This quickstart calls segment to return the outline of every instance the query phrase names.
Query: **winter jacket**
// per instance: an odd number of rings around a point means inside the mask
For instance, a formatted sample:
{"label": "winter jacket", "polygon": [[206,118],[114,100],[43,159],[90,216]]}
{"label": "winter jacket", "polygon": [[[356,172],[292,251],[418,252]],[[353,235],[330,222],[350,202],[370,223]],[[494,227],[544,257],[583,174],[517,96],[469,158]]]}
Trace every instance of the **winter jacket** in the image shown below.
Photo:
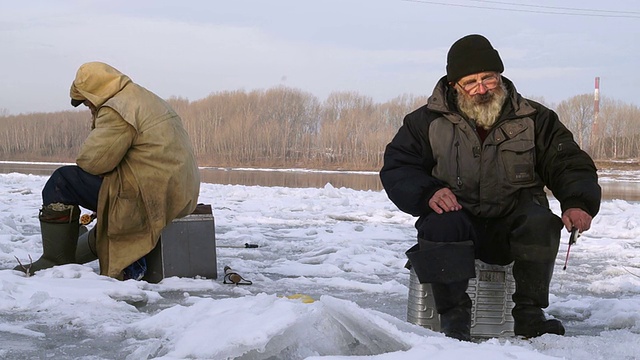
{"label": "winter jacket", "polygon": [[148,253],[156,246],[162,229],[175,218],[186,216],[194,210],[197,204],[200,183],[198,169],[190,141],[179,117],[165,101],[146,89],[132,82],[130,78],[105,63],[92,62],[81,66],[71,87],[71,97],[77,99],[87,99],[97,107],[91,132],[83,144],[76,161],[78,166],[91,174],[103,176],[103,182],[98,196],[97,247],[101,274],[120,279],[123,269]]}
{"label": "winter jacket", "polygon": [[403,211],[416,216],[421,216],[431,211],[427,203],[436,191],[444,187],[450,188],[464,208],[477,217],[492,218],[505,216],[514,209],[523,190],[529,191],[534,196],[544,196],[544,185],[548,188],[560,202],[563,211],[569,208],[581,208],[594,217],[599,210],[601,191],[597,181],[596,168],[591,158],[579,148],[571,133],[559,120],[554,112],[538,103],[521,97],[509,79],[502,78],[508,90],[508,96],[499,119],[489,130],[486,139],[482,142],[473,124],[460,114],[455,103],[454,89],[449,86],[445,77],[440,80],[427,104],[406,116],[400,129],[385,150],[383,167],[380,172],[382,184],[390,199]]}

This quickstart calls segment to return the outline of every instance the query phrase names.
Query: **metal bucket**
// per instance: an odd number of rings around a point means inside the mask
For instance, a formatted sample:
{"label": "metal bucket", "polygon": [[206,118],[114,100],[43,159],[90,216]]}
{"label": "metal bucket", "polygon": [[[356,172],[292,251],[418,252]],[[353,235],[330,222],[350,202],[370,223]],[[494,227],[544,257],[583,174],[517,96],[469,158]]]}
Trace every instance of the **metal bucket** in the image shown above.
{"label": "metal bucket", "polygon": [[[475,264],[476,278],[470,279],[467,291],[472,301],[471,336],[477,338],[487,338],[513,336],[513,319],[511,313],[513,306],[512,296],[515,291],[515,282],[512,272],[512,264],[505,266],[487,264],[477,259]],[[414,270],[411,268],[408,301],[407,321],[435,331],[440,331],[440,320],[436,310],[430,284],[420,284]]]}

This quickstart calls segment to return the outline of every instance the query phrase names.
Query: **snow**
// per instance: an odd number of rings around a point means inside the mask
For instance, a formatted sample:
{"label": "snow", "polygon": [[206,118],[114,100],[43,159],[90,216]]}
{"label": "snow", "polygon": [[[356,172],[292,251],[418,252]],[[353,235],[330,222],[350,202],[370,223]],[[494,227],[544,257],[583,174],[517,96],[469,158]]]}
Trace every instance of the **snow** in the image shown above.
{"label": "snow", "polygon": [[[606,200],[592,227],[572,247],[567,269],[562,271],[567,249],[568,234],[564,232],[553,279],[548,314],[565,322],[567,336],[547,335],[530,340],[507,338],[466,344],[405,321],[409,278],[404,252],[415,242],[414,218],[399,211],[382,192],[335,188],[328,183],[324,188],[295,188],[202,184],[200,202],[213,205],[216,227],[218,280],[169,277],[156,285],[142,281],[118,281],[98,275],[97,261],[84,265],[70,264],[41,271],[29,278],[12,269],[18,259],[38,258],[42,249],[37,214],[46,177],[13,173],[0,175],[0,307],[0,358],[13,359],[53,358],[58,359],[363,359],[373,360],[410,359],[640,359],[640,203],[621,200]],[[223,266],[229,266],[254,284],[242,286],[222,284]],[[559,213],[559,203],[551,198],[552,211]],[[639,180],[638,174],[625,174],[625,179]],[[258,249],[242,248],[245,243],[258,244]]]}

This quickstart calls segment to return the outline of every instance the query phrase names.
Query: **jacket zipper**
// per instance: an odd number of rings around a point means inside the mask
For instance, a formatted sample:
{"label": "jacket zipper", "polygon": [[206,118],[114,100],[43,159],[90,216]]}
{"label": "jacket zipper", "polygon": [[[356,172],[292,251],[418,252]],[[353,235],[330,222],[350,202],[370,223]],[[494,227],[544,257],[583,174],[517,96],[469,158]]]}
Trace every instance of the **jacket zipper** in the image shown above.
{"label": "jacket zipper", "polygon": [[460,188],[461,188],[463,184],[461,179],[460,172],[459,150],[459,141],[456,141],[455,145],[454,143],[456,150],[456,183],[459,189]]}

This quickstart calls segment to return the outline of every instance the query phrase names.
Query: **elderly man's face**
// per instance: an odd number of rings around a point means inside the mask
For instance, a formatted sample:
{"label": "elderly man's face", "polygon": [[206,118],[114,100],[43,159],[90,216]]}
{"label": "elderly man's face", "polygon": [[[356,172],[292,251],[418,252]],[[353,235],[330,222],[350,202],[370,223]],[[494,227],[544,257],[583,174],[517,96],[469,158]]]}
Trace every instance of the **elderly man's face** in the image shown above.
{"label": "elderly man's face", "polygon": [[[462,90],[466,95],[473,96],[478,95],[483,95],[497,88],[501,81],[501,78],[499,74],[495,72],[482,72],[475,74],[469,75],[462,78],[456,83],[457,87]],[[483,98],[482,96],[478,98]]]}
{"label": "elderly man's face", "polygon": [[477,125],[487,129],[493,125],[499,116],[506,97],[506,91],[501,80],[501,76],[495,72],[484,72],[466,76],[462,78],[454,84],[457,94],[457,104],[461,112],[474,121]]}

